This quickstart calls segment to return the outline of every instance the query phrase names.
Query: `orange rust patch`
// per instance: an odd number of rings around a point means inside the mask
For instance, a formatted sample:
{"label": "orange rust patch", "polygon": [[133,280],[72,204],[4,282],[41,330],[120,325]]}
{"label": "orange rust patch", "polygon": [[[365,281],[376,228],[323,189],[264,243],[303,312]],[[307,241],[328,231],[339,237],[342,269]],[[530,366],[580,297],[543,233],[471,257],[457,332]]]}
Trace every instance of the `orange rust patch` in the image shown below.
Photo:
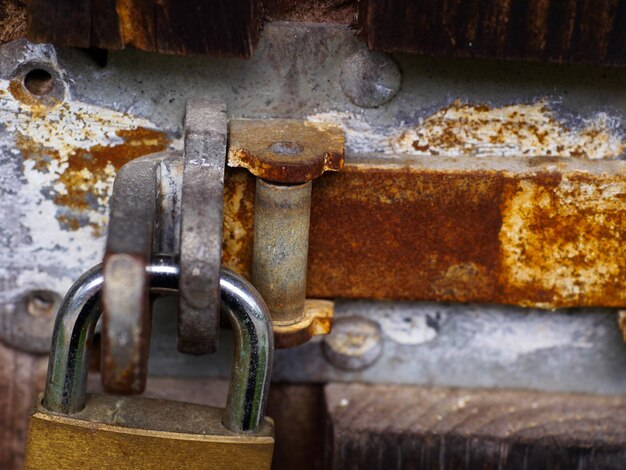
{"label": "orange rust patch", "polygon": [[249,279],[252,259],[254,219],[255,178],[245,169],[226,168],[225,176],[224,195],[223,250],[222,263],[229,268],[243,275]]}
{"label": "orange rust patch", "polygon": [[312,197],[310,242],[307,295],[313,297],[339,297],[389,299],[491,300],[496,295],[497,285],[493,275],[500,263],[498,234],[502,225],[499,196],[505,178],[499,172],[490,171],[458,172],[417,171],[407,168],[390,170],[346,166],[341,173],[326,175],[316,181]]}
{"label": "orange rust patch", "polygon": [[31,107],[30,112],[34,114],[38,114],[45,111],[45,106],[35,97],[26,90],[21,79],[17,78],[11,80],[8,88],[11,95],[18,101],[26,105]]}
{"label": "orange rust patch", "polygon": [[[228,165],[232,167],[244,167],[256,176],[271,181],[285,183],[302,183],[312,180],[326,171],[339,171],[344,165],[344,135],[342,129],[334,125],[290,120],[250,120],[242,119],[231,121],[229,127],[229,144]],[[277,150],[277,145],[282,143],[300,150],[293,153]]]}
{"label": "orange rust patch", "polygon": [[[169,140],[165,133],[161,131],[141,127],[131,130],[120,130],[115,133],[123,140],[121,144],[109,146],[96,145],[88,149],[77,149],[63,160],[58,152],[35,143],[26,136],[18,136],[17,143],[25,160],[34,161],[33,169],[42,172],[48,172],[52,161],[56,160],[60,165],[66,163],[67,167],[51,181],[51,185],[61,184],[64,190],[55,194],[54,201],[57,205],[70,209],[70,213],[66,213],[56,216],[60,223],[73,230],[78,229],[81,225],[78,217],[80,213],[102,206],[102,201],[107,201],[114,174],[126,163],[141,156],[165,150],[169,144]],[[91,224],[96,236],[101,228]]]}
{"label": "orange rust patch", "polygon": [[506,281],[507,295],[516,298],[519,305],[537,305],[545,307],[584,305],[590,303],[620,306],[626,303],[626,294],[623,288],[626,269],[626,181],[622,178],[574,174],[537,178],[526,177],[507,185],[503,207],[503,227],[500,237],[503,252],[502,275]]}

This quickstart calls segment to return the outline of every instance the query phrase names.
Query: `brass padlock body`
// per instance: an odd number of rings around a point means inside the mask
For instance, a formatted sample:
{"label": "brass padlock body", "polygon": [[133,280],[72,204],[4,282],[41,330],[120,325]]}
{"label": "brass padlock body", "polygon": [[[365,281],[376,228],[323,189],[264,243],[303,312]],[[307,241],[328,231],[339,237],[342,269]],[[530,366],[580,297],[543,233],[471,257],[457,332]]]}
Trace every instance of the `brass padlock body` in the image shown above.
{"label": "brass padlock body", "polygon": [[132,469],[181,469],[244,470],[270,468],[274,443],[273,422],[266,417],[254,433],[235,433],[225,428],[222,423],[223,409],[195,404],[139,397],[99,395],[88,395],[84,410],[71,415],[52,413],[39,405],[32,413],[29,423],[24,468],[28,470],[51,469],[98,469],[113,468],[117,470]]}

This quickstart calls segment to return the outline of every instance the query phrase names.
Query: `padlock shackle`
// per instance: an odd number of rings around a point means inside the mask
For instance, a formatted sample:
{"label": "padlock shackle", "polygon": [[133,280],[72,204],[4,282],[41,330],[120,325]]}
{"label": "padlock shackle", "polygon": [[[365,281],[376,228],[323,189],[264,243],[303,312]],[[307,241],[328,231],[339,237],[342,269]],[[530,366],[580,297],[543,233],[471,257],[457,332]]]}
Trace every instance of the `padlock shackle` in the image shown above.
{"label": "padlock shackle", "polygon": [[[104,284],[103,265],[99,264],[82,275],[69,289],[59,309],[55,320],[46,383],[42,405],[48,410],[63,414],[72,414],[80,411],[84,408],[86,391],[86,387],[94,329],[102,313],[101,291]],[[178,268],[175,258],[170,256],[159,256],[147,269],[150,279],[152,293],[175,294],[178,288]]]}
{"label": "padlock shackle", "polygon": [[244,278],[225,268],[220,269],[221,312],[227,316],[233,329],[235,340],[235,349],[227,402],[223,420],[224,426],[232,431],[239,432],[253,431],[263,420],[268,397],[273,363],[274,341],[270,312],[259,292]]}
{"label": "padlock shackle", "polygon": [[[225,427],[236,432],[253,431],[263,420],[266,405],[273,361],[273,333],[269,310],[260,295],[249,282],[227,269],[222,268],[220,275],[221,300],[223,312],[228,316],[234,332],[235,348],[231,380],[223,423]],[[42,405],[52,413],[71,414],[81,411],[85,404],[87,376],[94,330],[102,312],[101,291],[104,280],[101,263],[83,274],[68,291],[60,307],[55,322],[45,390]],[[151,293],[172,294],[178,292],[179,268],[176,259],[170,256],[157,256],[147,268],[150,279]]]}

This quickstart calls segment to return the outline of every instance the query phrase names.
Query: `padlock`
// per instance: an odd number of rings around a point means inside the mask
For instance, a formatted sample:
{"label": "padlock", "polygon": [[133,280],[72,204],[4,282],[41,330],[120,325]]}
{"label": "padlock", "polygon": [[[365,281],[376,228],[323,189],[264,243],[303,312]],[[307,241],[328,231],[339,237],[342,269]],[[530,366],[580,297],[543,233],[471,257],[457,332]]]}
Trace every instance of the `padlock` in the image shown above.
{"label": "padlock", "polygon": [[[86,387],[90,350],[94,329],[101,312],[100,295],[103,279],[101,267],[97,266],[82,276],[68,292],[56,318],[45,392],[30,417],[24,469],[95,469],[104,468],[127,469],[257,469],[270,468],[274,443],[273,422],[264,416],[273,359],[273,337],[269,311],[259,294],[246,280],[223,268],[220,278],[222,311],[232,324],[235,340],[235,351],[227,402],[225,410],[194,404],[130,396],[86,395]],[[152,293],[171,293],[177,291],[179,270],[175,261],[165,256],[154,260],[148,269]]]}

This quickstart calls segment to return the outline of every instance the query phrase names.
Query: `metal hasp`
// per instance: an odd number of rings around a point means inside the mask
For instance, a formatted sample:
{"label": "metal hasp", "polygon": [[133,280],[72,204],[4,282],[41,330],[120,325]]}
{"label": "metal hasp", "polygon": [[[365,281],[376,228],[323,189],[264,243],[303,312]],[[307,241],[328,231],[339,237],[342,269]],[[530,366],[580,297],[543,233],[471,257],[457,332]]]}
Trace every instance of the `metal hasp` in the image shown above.
{"label": "metal hasp", "polygon": [[326,124],[317,124],[291,120],[235,120],[230,123],[230,143],[228,157],[229,166],[244,167],[257,177],[254,211],[254,234],[252,268],[252,281],[266,301],[271,311],[277,348],[290,348],[306,342],[314,335],[327,334],[332,326],[333,302],[317,300],[306,301],[306,287],[312,181],[326,171],[339,171],[343,167],[344,155],[344,135],[340,128]]}
{"label": "metal hasp", "polygon": [[[262,298],[250,283],[227,269],[222,269],[219,280],[222,307],[228,318],[234,332],[236,345],[226,409],[223,416],[223,425],[233,432],[246,432],[254,430],[262,422],[267,401],[273,358],[273,338],[269,311]],[[87,374],[94,329],[102,311],[101,304],[101,292],[104,282],[103,267],[99,265],[93,268],[78,279],[68,292],[57,315],[53,337],[45,391],[42,404],[47,410],[62,414],[72,414],[81,411],[85,404]],[[178,291],[179,268],[173,257],[159,256],[145,269],[152,294],[173,294]]]}
{"label": "metal hasp", "polygon": [[151,322],[150,287],[146,269],[151,260],[155,234],[155,224],[157,209],[158,171],[165,154],[155,154],[129,162],[121,168],[116,177],[110,202],[110,215],[103,266],[103,280],[102,295],[103,299],[102,362],[102,379],[104,388],[112,393],[138,394],[144,392],[146,381]]}
{"label": "metal hasp", "polygon": [[184,353],[199,355],[214,353],[217,348],[220,319],[219,269],[221,264],[224,185],[224,174],[226,154],[227,130],[226,106],[220,102],[195,98],[187,102],[184,130],[184,164],[182,184],[180,235],[180,265],[181,269],[178,323],[178,350]]}

